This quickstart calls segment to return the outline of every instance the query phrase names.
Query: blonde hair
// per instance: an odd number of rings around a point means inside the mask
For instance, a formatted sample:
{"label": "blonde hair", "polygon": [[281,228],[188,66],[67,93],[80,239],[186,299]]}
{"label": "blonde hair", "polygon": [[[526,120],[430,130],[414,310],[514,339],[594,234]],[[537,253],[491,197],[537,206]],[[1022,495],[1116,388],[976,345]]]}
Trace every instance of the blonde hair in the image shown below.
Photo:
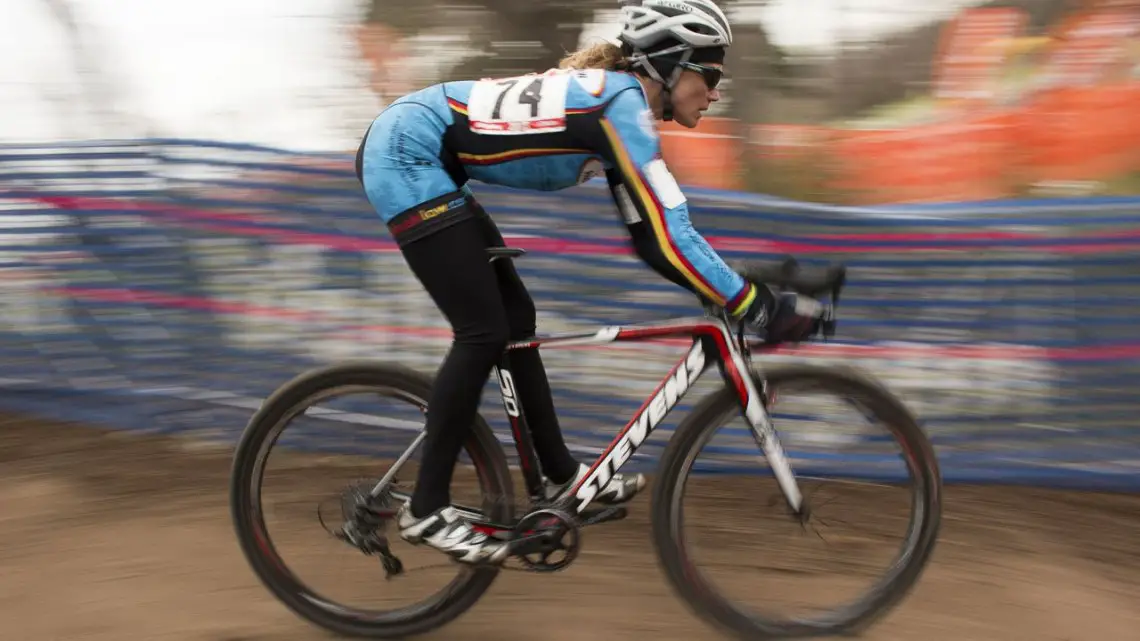
{"label": "blonde hair", "polygon": [[619,70],[628,70],[629,68],[626,58],[619,46],[608,42],[601,42],[569,54],[559,62],[559,68],[581,70],[590,69]]}

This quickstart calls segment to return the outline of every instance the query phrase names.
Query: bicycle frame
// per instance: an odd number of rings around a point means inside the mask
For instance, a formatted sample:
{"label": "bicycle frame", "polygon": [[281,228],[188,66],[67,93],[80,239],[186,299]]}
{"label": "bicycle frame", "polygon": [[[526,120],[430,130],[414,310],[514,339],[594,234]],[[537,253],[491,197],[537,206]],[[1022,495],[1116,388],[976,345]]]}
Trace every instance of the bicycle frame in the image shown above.
{"label": "bicycle frame", "polygon": [[[549,348],[688,336],[693,342],[688,352],[671,370],[604,451],[592,464],[585,477],[569,490],[567,508],[580,515],[705,372],[711,361],[716,363],[726,384],[735,392],[752,434],[767,460],[790,508],[798,515],[803,509],[803,499],[790,464],[770,419],[765,400],[752,379],[750,341],[745,340],[743,332],[734,337],[727,311],[702,300],[706,315],[671,319],[666,321],[619,326],[607,326],[593,332],[567,333],[533,337],[509,343],[493,370],[499,385],[502,402],[510,424],[531,506],[546,505],[545,489],[530,431],[509,363],[510,351],[543,347]],[[396,472],[424,440],[425,433],[421,432],[411,446],[371,491],[375,497],[386,488]],[[494,533],[505,526],[486,522],[477,509],[452,504],[481,529]],[[524,253],[521,249],[504,247],[491,250],[491,261]],[[838,296],[835,292],[823,318],[830,321]]]}
{"label": "bicycle frame", "polygon": [[802,504],[802,498],[790,465],[771,422],[765,403],[752,379],[748,343],[742,338],[735,338],[727,318],[710,315],[700,317],[685,317],[662,322],[605,327],[594,332],[561,334],[537,337],[510,343],[494,370],[520,460],[520,464],[532,505],[544,501],[543,484],[529,429],[509,364],[509,351],[542,347],[552,348],[676,337],[691,337],[694,341],[685,356],[679,360],[605,450],[592,464],[587,475],[569,491],[574,512],[581,515],[597,494],[628,461],[654,430],[686,394],[712,363],[717,364],[726,383],[737,395],[754,437],[764,453],[791,508],[798,514]]}

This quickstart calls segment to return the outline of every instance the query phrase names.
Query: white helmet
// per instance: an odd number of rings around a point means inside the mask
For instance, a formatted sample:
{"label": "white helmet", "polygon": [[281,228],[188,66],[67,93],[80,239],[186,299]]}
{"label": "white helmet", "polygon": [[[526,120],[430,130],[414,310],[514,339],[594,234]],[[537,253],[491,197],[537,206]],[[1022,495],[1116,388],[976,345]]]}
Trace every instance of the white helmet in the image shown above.
{"label": "white helmet", "polygon": [[732,42],[731,29],[726,15],[710,0],[643,0],[637,3],[623,6],[621,10],[624,21],[619,40],[627,43],[636,50],[646,50],[664,40],[678,40],[683,48],[728,47]]}

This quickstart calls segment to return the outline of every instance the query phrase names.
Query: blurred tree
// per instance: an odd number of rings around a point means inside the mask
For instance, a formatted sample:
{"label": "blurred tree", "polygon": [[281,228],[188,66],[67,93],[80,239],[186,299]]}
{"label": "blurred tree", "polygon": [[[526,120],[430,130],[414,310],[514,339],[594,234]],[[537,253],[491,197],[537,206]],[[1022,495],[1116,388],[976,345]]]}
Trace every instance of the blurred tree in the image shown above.
{"label": "blurred tree", "polygon": [[785,53],[771,41],[763,25],[756,23],[734,25],[734,45],[730,48],[726,61],[726,66],[730,78],[724,93],[727,104],[723,115],[746,122],[765,122],[772,111],[772,101],[774,96],[782,91],[792,69]]}
{"label": "blurred tree", "polygon": [[[446,17],[448,6],[480,10],[484,14],[477,36],[471,43],[471,53],[446,75],[457,78],[515,75],[554,67],[565,54],[577,49],[584,25],[593,19],[596,11],[621,6],[617,0],[425,0],[394,10],[391,0],[367,0],[366,22],[382,23],[408,35],[437,26]],[[765,94],[778,88],[778,79],[786,76],[788,68],[783,52],[772,43],[762,24],[734,24],[735,41],[727,62],[732,77],[723,114],[733,118],[754,119],[764,113]],[[721,6],[729,11],[736,6],[760,7],[769,0],[725,0]]]}
{"label": "blurred tree", "polygon": [[393,10],[391,0],[369,0],[365,21],[382,23],[410,35],[438,26],[450,7],[481,10],[484,14],[475,38],[471,43],[471,54],[448,74],[453,77],[472,77],[514,75],[556,66],[561,57],[576,48],[584,25],[591,20],[596,9],[617,6],[612,0],[449,0],[423,0],[412,7]]}
{"label": "blurred tree", "polygon": [[[850,117],[869,108],[927,91],[943,21],[887,36],[875,43],[848,43],[841,55],[824,63],[793,59],[772,42],[763,24],[738,22],[733,26],[736,37],[728,59],[730,77],[725,90],[726,100],[717,113],[746,122],[799,121]],[[585,24],[593,19],[596,10],[619,7],[619,0],[425,0],[398,6],[390,0],[361,0],[366,8],[366,22],[381,23],[409,36],[444,24],[448,20],[471,20],[471,15],[480,15],[470,45],[471,53],[443,75],[456,78],[510,75],[552,68],[565,53],[576,48]],[[1029,12],[1030,32],[1039,32],[1085,0],[991,0],[981,6],[1016,6]],[[754,9],[766,5],[770,0],[722,0],[722,5],[729,13],[738,8]],[[825,114],[823,104],[825,93],[830,93]]]}
{"label": "blurred tree", "polygon": [[457,76],[493,76],[514,75],[556,67],[561,58],[578,47],[580,37],[585,24],[593,19],[595,10],[615,5],[611,1],[593,0],[574,2],[566,0],[549,0],[538,2],[531,0],[477,0],[489,14],[484,39],[478,45],[483,55],[469,58],[455,70]]}
{"label": "blurred tree", "polygon": [[[950,17],[887,36],[873,42],[847,42],[841,53],[832,63],[831,75],[833,94],[831,118],[849,118],[880,105],[904,99],[912,95],[923,94],[930,90],[941,37]],[[1034,35],[1045,32],[1054,27],[1062,17],[1080,6],[1084,0],[993,0],[976,5],[980,7],[1013,7],[1025,11],[1028,17],[1027,34]]]}
{"label": "blurred tree", "polygon": [[412,35],[437,25],[444,12],[446,3],[440,0],[423,0],[397,7],[391,0],[363,0],[366,6],[364,20],[365,24],[381,24],[392,28],[406,35]]}

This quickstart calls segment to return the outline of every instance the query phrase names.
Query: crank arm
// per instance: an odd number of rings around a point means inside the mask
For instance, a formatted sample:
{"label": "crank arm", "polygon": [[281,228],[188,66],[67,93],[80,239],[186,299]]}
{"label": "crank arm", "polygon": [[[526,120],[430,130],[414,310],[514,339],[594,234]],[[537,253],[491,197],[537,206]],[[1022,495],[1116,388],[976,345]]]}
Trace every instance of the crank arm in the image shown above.
{"label": "crank arm", "polygon": [[581,513],[580,526],[585,526],[594,525],[624,519],[628,514],[628,508],[619,506],[613,507],[594,509],[588,509]]}
{"label": "crank arm", "polygon": [[523,556],[538,553],[543,553],[549,551],[551,544],[550,535],[546,533],[538,533],[530,535],[524,536],[514,539],[508,544],[510,548],[510,552],[512,556]]}

